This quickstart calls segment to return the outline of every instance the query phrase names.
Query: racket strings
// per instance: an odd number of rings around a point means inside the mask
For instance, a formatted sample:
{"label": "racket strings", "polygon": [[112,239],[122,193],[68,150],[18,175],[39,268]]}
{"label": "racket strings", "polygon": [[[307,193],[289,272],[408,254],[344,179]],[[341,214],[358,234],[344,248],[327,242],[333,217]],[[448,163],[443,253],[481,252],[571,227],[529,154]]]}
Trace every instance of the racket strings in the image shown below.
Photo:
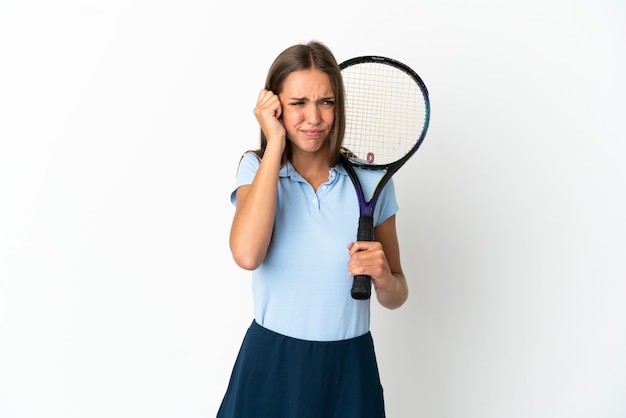
{"label": "racket strings", "polygon": [[344,139],[344,146],[353,152],[359,160],[370,164],[381,165],[392,163],[404,157],[414,146],[419,139],[427,119],[426,99],[421,89],[411,76],[404,71],[391,65],[373,62],[375,63],[362,63],[343,69],[342,73],[346,95],[346,131]]}

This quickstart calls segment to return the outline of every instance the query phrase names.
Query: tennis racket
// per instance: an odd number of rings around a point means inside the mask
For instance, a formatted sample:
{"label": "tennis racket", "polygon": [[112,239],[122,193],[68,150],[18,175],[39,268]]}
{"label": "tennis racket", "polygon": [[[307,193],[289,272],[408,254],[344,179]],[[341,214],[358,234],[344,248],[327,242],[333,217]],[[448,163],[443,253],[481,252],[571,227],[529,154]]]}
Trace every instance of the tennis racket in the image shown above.
{"label": "tennis racket", "polygon": [[[354,185],[357,195],[360,211],[357,236],[357,241],[374,241],[374,210],[381,191],[391,178],[417,150],[423,141],[429,125],[430,109],[428,91],[418,74],[406,65],[396,60],[379,56],[361,56],[339,63],[344,84],[346,107],[345,113],[346,125],[341,161]],[[367,199],[354,167],[380,171],[381,177],[372,194]],[[368,300],[371,295],[371,277],[367,275],[355,275],[350,295],[356,300]]]}

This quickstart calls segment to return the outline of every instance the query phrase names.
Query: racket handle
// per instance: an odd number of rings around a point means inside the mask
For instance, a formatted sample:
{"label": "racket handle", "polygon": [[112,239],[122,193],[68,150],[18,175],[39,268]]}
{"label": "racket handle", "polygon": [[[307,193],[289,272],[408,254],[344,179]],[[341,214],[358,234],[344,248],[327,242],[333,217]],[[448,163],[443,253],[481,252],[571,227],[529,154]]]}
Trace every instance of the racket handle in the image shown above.
{"label": "racket handle", "polygon": [[371,277],[368,275],[357,275],[353,277],[353,283],[351,291],[351,295],[353,299],[358,300],[366,300],[370,298],[371,294]]}
{"label": "racket handle", "polygon": [[[353,279],[353,283],[351,293],[352,298],[358,300],[366,300],[370,298],[371,294],[371,277],[368,275],[356,275]],[[374,241],[374,221],[373,216],[360,216],[357,234],[357,241]]]}

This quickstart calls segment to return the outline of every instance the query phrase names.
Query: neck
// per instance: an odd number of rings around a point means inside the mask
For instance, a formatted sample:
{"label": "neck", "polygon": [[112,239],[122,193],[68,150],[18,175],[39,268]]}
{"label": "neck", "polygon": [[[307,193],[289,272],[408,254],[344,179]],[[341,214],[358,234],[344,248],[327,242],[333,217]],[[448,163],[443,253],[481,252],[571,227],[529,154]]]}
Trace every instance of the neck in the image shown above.
{"label": "neck", "polygon": [[310,156],[307,158],[299,157],[301,158],[292,158],[291,163],[297,172],[316,190],[317,190],[320,185],[328,181],[329,170],[328,161],[328,157],[325,155],[318,155],[314,156]]}

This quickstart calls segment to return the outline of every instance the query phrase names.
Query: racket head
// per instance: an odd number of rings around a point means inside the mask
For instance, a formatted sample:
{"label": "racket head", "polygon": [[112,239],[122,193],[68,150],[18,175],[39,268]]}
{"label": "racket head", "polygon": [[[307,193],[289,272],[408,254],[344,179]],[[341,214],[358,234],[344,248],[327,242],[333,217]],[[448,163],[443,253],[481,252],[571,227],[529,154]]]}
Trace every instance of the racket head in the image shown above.
{"label": "racket head", "polygon": [[347,158],[351,164],[368,169],[388,169],[392,166],[398,168],[415,153],[423,141],[429,126],[430,114],[430,103],[427,88],[418,74],[402,62],[382,56],[360,56],[345,61],[339,64],[344,84],[346,107],[346,125],[343,143]]}

